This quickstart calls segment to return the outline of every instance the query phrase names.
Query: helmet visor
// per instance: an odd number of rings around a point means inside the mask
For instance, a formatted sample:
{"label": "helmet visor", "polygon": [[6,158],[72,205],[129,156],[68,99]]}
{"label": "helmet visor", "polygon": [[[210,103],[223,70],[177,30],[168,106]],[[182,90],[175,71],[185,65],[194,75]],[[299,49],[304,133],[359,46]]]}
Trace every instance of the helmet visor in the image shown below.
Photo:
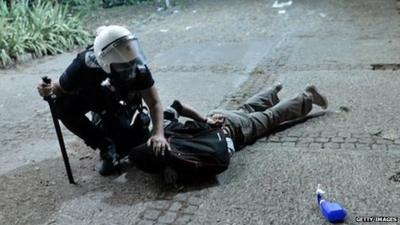
{"label": "helmet visor", "polygon": [[144,57],[140,48],[137,38],[132,35],[128,35],[114,41],[109,44],[103,48],[100,56],[102,60],[106,62],[110,65],[117,65],[122,68],[128,69],[132,68],[135,64],[135,62],[144,62]]}
{"label": "helmet visor", "polygon": [[120,72],[129,70],[133,70],[135,66],[139,63],[137,59],[135,59],[128,62],[122,63],[113,63],[110,65],[113,71],[114,70],[116,72]]}

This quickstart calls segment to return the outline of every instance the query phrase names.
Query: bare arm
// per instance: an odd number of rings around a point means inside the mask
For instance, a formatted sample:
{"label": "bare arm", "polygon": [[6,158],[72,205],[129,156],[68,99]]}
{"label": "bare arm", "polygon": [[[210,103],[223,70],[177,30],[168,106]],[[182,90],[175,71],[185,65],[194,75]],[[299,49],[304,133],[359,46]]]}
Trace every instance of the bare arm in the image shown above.
{"label": "bare arm", "polygon": [[181,103],[182,107],[181,116],[190,118],[196,121],[202,121],[202,122],[206,121],[206,117],[202,116],[201,113],[191,106],[187,104]]}
{"label": "bare arm", "polygon": [[225,120],[224,116],[219,114],[215,114],[210,117],[205,117],[201,115],[198,111],[189,105],[181,103],[182,107],[182,110],[180,114],[182,116],[190,118],[196,121],[201,121],[209,124],[210,126],[215,127],[221,127]]}
{"label": "bare arm", "polygon": [[164,151],[170,148],[164,136],[163,121],[163,110],[161,102],[156,88],[153,86],[140,92],[145,102],[149,108],[150,114],[152,120],[153,126],[152,136],[149,140],[148,144],[153,145],[153,149],[156,155],[160,153],[164,156]]}
{"label": "bare arm", "polygon": [[141,94],[146,104],[149,108],[150,114],[153,124],[153,134],[164,135],[163,126],[163,110],[161,102],[156,88],[154,86],[152,87],[141,91]]}
{"label": "bare arm", "polygon": [[53,93],[57,96],[67,95],[69,93],[67,92],[62,88],[58,82],[54,82],[53,84],[53,88],[52,89]]}

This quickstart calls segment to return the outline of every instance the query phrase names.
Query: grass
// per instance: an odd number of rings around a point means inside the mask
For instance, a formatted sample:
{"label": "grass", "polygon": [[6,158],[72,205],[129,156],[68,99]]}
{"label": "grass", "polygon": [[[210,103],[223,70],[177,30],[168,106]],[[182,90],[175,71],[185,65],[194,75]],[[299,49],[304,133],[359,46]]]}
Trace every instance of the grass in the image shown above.
{"label": "grass", "polygon": [[[35,57],[60,53],[64,52],[76,47],[88,44],[93,38],[87,30],[94,30],[94,26],[107,24],[107,21],[99,21],[99,14],[105,13],[104,18],[111,12],[106,9],[100,9],[106,3],[112,3],[112,6],[125,5],[134,5],[134,10],[143,10],[140,3],[145,3],[163,5],[166,0],[106,0],[105,2],[101,0],[35,0],[31,6],[27,0],[12,0],[13,4],[11,8],[7,5],[5,0],[0,0],[0,68],[4,68],[15,63],[20,55],[31,54]],[[169,0],[173,4],[179,2],[178,0]],[[122,7],[117,10],[125,9],[127,7]],[[85,23],[85,28],[82,24]]]}
{"label": "grass", "polygon": [[80,14],[71,14],[67,5],[63,5],[46,1],[37,0],[35,4],[30,7],[27,0],[14,1],[14,3],[10,9],[4,1],[0,1],[0,67],[5,67],[14,63],[18,56],[29,53],[37,57],[43,55],[60,53],[73,48],[78,45],[82,45],[88,43],[90,39],[90,34],[83,27]]}

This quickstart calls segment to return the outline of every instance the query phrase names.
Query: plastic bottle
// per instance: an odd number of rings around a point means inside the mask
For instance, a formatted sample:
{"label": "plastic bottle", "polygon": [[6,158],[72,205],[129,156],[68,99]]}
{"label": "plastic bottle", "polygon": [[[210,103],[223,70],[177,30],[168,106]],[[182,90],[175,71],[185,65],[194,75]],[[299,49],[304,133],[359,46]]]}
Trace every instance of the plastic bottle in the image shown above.
{"label": "plastic bottle", "polygon": [[319,183],[317,189],[316,194],[317,198],[317,202],[320,208],[321,213],[325,218],[327,220],[332,223],[344,222],[345,218],[347,214],[346,210],[339,204],[335,202],[331,202],[326,200],[322,197],[325,192],[319,187],[321,186]]}

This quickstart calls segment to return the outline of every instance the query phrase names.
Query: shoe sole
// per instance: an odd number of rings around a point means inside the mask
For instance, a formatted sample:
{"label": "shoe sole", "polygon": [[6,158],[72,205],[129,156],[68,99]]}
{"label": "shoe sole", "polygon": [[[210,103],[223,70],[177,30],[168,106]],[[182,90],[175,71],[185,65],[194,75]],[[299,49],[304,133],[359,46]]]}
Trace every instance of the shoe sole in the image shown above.
{"label": "shoe sole", "polygon": [[319,106],[323,109],[327,109],[328,105],[328,103],[327,99],[324,95],[320,94],[320,93],[317,88],[313,85],[308,85],[310,86],[307,86],[305,90],[307,91],[305,92],[309,92],[314,96],[320,99],[319,103],[320,102],[324,102],[325,104]]}

